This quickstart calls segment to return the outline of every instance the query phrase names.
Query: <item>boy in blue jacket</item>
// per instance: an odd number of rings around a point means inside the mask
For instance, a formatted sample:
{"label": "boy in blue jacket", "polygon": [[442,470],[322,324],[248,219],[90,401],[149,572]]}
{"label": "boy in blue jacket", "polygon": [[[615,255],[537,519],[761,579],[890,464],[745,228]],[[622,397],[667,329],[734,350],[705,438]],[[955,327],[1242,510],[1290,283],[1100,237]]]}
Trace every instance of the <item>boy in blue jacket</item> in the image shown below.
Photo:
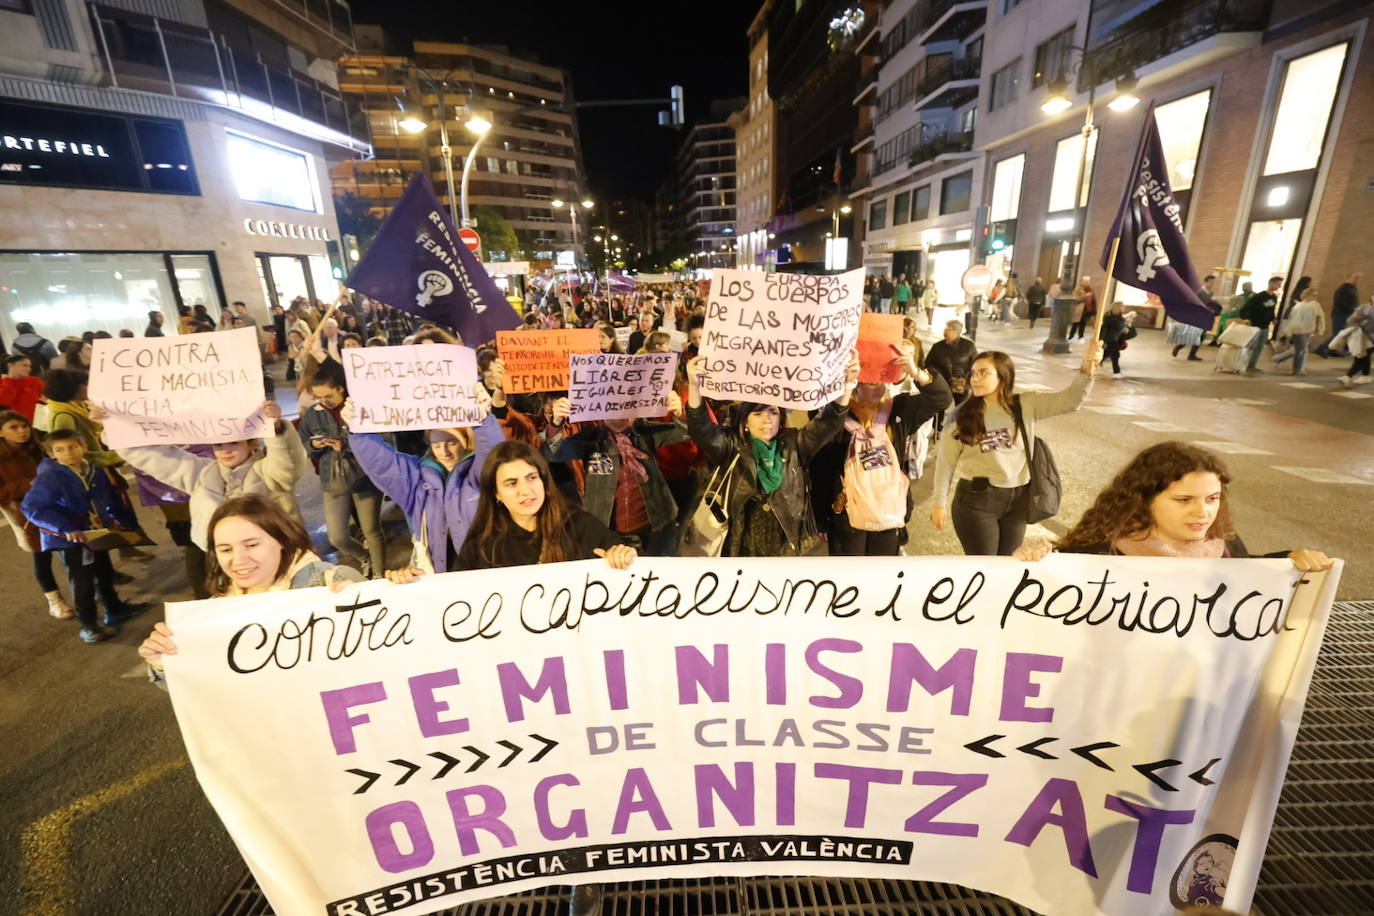
{"label": "boy in blue jacket", "polygon": [[[41,549],[55,551],[62,559],[72,586],[73,602],[81,622],[80,639],[90,645],[115,635],[112,628],[147,610],[150,604],[122,602],[115,589],[114,570],[107,551],[85,547],[87,532],[96,528],[136,529],[137,522],[124,490],[117,485],[112,470],[85,461],[86,444],[76,430],[56,430],[48,436],[46,446],[51,457],[43,460],[33,484],[20,505],[24,516],[41,530]],[[105,608],[104,627],[97,617],[95,599],[97,591]]]}

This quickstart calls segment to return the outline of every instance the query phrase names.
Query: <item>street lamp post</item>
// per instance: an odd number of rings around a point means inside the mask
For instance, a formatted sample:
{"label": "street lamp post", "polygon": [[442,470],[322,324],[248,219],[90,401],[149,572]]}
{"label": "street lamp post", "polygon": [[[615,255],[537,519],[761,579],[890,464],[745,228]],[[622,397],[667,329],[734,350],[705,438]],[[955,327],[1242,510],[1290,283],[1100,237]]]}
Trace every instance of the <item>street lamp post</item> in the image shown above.
{"label": "street lamp post", "polygon": [[[1060,271],[1061,295],[1052,302],[1051,324],[1048,335],[1041,348],[1043,354],[1062,354],[1070,351],[1067,334],[1075,301],[1071,295],[1063,295],[1063,284],[1067,280],[1071,292],[1077,282],[1086,240],[1088,205],[1086,189],[1088,152],[1095,131],[1094,110],[1099,75],[1092,67],[1088,49],[1071,45],[1070,50],[1079,52],[1079,58],[1066,75],[1063,70],[1049,86],[1049,95],[1040,107],[1047,114],[1056,114],[1070,108],[1072,103],[1068,96],[1068,78],[1087,68],[1089,86],[1087,102],[1081,136],[1080,153],[1074,190],[1073,208],[1075,224],[1075,240],[1068,256],[1068,264]],[[1116,79],[1117,95],[1109,105],[1115,111],[1128,111],[1139,101],[1133,91],[1137,81],[1134,74],[1128,71]],[[1099,303],[1099,309],[1108,307],[1106,303]]]}
{"label": "street lamp post", "polygon": [[[465,127],[477,137],[466,158],[461,180],[461,200],[462,222],[458,220],[457,205],[454,195],[454,173],[452,163],[452,151],[446,125],[448,112],[444,90],[449,74],[436,78],[422,68],[416,66],[415,71],[435,94],[439,116],[439,134],[449,200],[448,204],[451,221],[457,226],[470,227],[467,200],[468,176],[478,148],[492,124],[468,108]],[[419,133],[427,128],[427,123],[415,114],[408,114],[398,125],[410,133]]]}

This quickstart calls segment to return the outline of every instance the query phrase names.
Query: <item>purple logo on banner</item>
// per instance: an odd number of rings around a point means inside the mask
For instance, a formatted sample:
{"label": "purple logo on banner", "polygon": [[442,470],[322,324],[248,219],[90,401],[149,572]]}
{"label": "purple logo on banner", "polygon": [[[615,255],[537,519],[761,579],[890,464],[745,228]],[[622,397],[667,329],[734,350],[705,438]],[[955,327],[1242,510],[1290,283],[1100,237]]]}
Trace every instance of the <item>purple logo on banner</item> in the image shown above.
{"label": "purple logo on banner", "polygon": [[370,248],[345,282],[348,286],[373,299],[409,313],[450,326],[460,335],[464,343],[474,346],[494,339],[497,331],[513,329],[521,325],[519,317],[470,250],[457,241],[457,232],[426,176],[417,173],[397,205],[383,223]]}
{"label": "purple logo on banner", "polygon": [[1100,260],[1101,267],[1109,266],[1112,239],[1119,237],[1120,241],[1112,274],[1118,281],[1154,294],[1162,301],[1169,318],[1207,330],[1213,325],[1214,314],[1196,295],[1200,284],[1188,252],[1178,205],[1169,186],[1165,161],[1152,106],[1145,116],[1146,127],[1129,176],[1123,200]]}

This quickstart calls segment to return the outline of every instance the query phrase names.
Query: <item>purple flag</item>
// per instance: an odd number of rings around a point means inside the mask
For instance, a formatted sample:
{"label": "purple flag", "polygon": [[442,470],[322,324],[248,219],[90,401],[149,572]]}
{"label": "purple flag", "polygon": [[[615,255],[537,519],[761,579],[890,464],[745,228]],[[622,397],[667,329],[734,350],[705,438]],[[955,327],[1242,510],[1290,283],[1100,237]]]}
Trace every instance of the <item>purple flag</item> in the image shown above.
{"label": "purple flag", "polygon": [[417,174],[378,232],[371,246],[345,282],[348,286],[373,299],[425,319],[448,325],[471,347],[495,339],[496,331],[519,328],[521,320],[473,254],[457,239],[457,231],[424,174]]}
{"label": "purple flag", "polygon": [[1200,285],[1189,255],[1178,206],[1168,182],[1167,169],[1152,105],[1145,115],[1145,129],[1135,157],[1123,200],[1100,259],[1101,266],[1108,267],[1112,238],[1121,238],[1112,274],[1118,281],[1154,294],[1161,300],[1169,317],[1177,321],[1205,329],[1212,327],[1215,315],[1199,298],[1196,292]]}

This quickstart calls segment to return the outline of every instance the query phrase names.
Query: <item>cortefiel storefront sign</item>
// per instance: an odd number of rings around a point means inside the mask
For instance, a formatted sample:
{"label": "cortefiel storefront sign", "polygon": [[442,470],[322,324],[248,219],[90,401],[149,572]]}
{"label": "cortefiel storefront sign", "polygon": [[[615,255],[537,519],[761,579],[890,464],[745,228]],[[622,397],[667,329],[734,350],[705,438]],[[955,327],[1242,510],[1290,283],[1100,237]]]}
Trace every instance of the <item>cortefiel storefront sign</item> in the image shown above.
{"label": "cortefiel storefront sign", "polygon": [[0,183],[59,186],[187,194],[199,193],[183,125],[174,120],[134,117],[68,108],[45,107],[0,101]]}

